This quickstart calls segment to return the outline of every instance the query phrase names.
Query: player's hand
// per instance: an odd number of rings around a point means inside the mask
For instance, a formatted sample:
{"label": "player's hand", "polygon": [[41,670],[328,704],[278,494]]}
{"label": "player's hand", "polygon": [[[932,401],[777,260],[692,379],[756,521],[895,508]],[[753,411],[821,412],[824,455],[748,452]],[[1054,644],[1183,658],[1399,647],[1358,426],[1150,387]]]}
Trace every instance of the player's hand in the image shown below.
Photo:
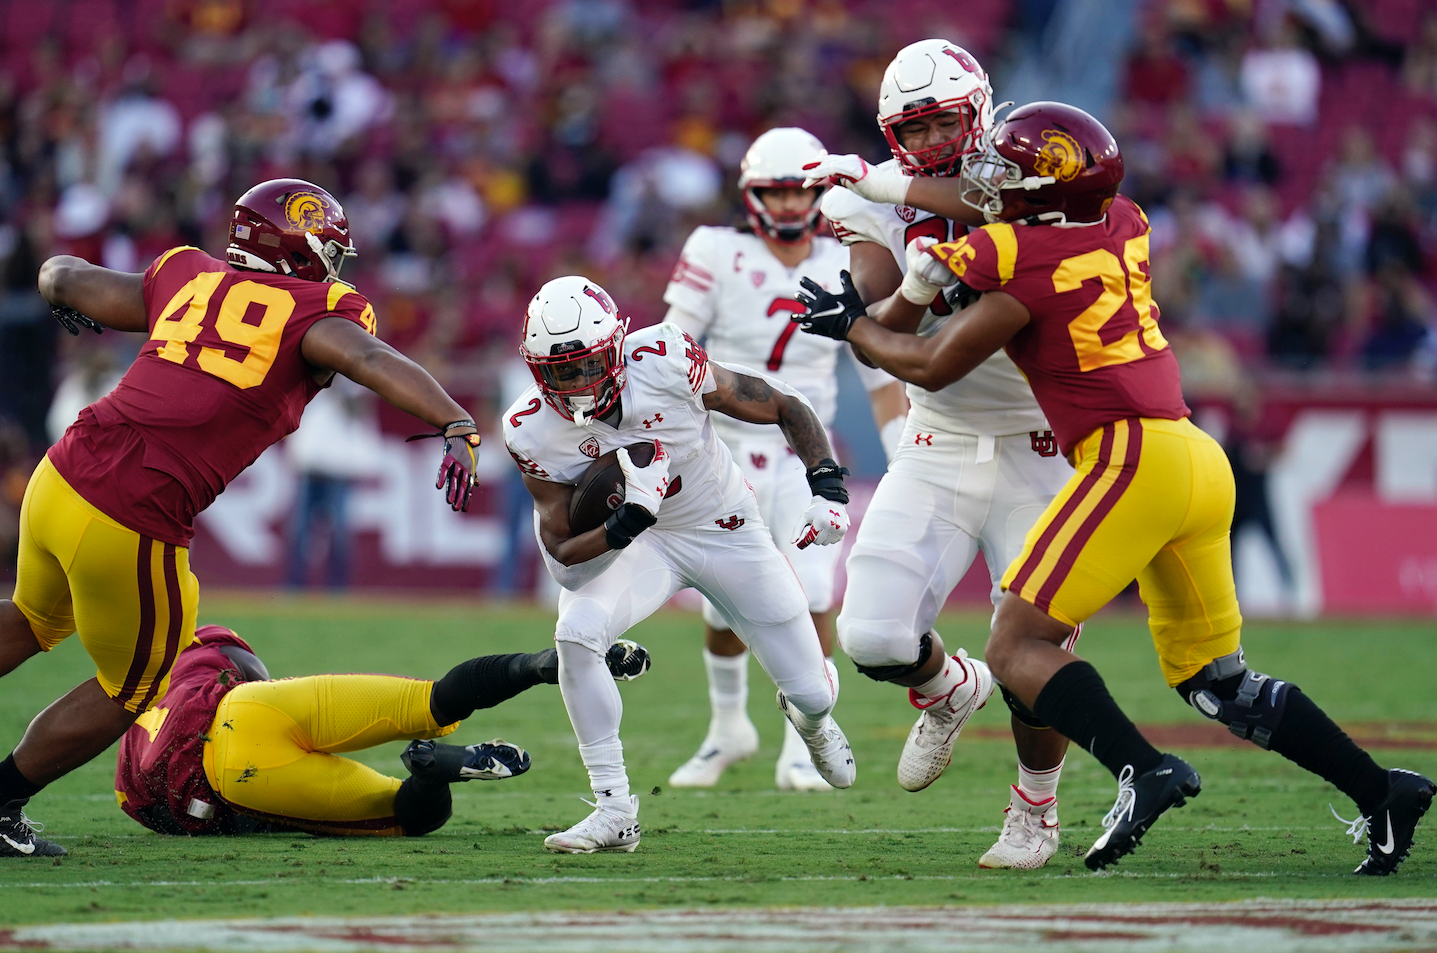
{"label": "player's hand", "polygon": [[616,681],[628,681],[636,679],[647,673],[650,667],[650,657],[646,648],[635,641],[625,638],[619,638],[607,650],[605,658],[607,668]]}
{"label": "player's hand", "polygon": [[906,271],[898,292],[912,304],[930,305],[944,287],[955,280],[955,275],[943,262],[932,255],[929,250],[938,243],[932,237],[920,236],[913,239],[905,248]]}
{"label": "player's hand", "polygon": [[61,325],[73,336],[79,336],[81,327],[89,328],[98,334],[102,332],[103,326],[95,320],[68,306],[51,303],[50,308],[52,314]]}
{"label": "player's hand", "polygon": [[[465,434],[445,435],[445,455],[440,466],[435,488],[445,490],[445,500],[455,512],[467,511],[473,489],[477,484],[477,460],[481,437],[476,431]],[[452,425],[456,429],[465,429]]]}
{"label": "player's hand", "polygon": [[804,549],[811,545],[830,545],[841,541],[847,531],[849,524],[849,518],[844,504],[815,495],[804,514],[794,542],[798,549]]}
{"label": "player's hand", "polygon": [[625,481],[625,503],[632,503],[644,509],[652,516],[657,516],[659,507],[669,487],[668,473],[672,458],[658,440],[654,440],[655,454],[649,466],[640,467],[633,461],[625,448],[620,448],[616,453]]}
{"label": "player's hand", "polygon": [[818,185],[835,185],[847,188],[866,200],[880,204],[904,205],[911,179],[895,167],[873,167],[856,154],[829,155],[803,166],[808,175],[803,184],[806,189]]}
{"label": "player's hand", "polygon": [[792,321],[799,324],[805,332],[842,341],[847,339],[847,335],[853,323],[860,317],[866,315],[866,308],[853,283],[849,272],[845,270],[840,272],[841,294],[834,294],[826,290],[806,276],[800,280],[801,289],[795,298],[808,310],[790,317]]}

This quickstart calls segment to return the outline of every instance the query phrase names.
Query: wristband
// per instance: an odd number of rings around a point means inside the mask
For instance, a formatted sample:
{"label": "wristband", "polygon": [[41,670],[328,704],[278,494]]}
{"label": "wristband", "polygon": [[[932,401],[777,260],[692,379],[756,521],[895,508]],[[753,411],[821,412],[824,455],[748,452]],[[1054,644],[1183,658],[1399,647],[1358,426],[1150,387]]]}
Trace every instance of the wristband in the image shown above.
{"label": "wristband", "polygon": [[626,548],[636,536],[656,523],[656,517],[638,504],[624,503],[604,523],[606,543],[612,551]]}
{"label": "wristband", "polygon": [[806,476],[811,492],[815,495],[830,501],[845,504],[849,503],[849,494],[843,479],[849,472],[846,468],[840,467],[836,461],[825,457],[816,465],[807,469]]}
{"label": "wristband", "polygon": [[466,419],[464,420],[459,420],[446,424],[441,429],[443,435],[448,437],[451,430],[464,427],[477,428],[473,420]]}

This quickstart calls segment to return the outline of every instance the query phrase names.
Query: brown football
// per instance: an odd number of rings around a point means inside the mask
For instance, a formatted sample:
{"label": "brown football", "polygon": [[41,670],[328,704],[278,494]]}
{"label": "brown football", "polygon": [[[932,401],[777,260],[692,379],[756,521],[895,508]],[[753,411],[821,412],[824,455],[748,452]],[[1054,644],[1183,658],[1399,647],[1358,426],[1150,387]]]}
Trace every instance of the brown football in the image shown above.
{"label": "brown football", "polygon": [[[623,503],[625,486],[622,470],[617,459],[617,451],[611,451],[594,460],[581,476],[572,493],[569,512],[570,533],[575,536],[603,525],[610,515]],[[653,442],[631,444],[626,448],[635,464],[645,467],[652,462],[654,451]]]}

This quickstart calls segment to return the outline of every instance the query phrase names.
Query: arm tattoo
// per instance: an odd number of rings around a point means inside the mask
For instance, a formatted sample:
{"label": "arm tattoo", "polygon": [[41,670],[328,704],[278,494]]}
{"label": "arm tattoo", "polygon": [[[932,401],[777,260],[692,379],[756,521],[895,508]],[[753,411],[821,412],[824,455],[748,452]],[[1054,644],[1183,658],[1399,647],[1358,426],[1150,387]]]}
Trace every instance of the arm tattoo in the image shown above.
{"label": "arm tattoo", "polygon": [[833,453],[823,426],[811,408],[799,399],[787,398],[785,404],[781,405],[778,425],[795,454],[803,461],[806,467],[813,467],[826,458],[833,458]]}
{"label": "arm tattoo", "polygon": [[734,375],[734,394],[737,400],[747,402],[767,403],[773,399],[774,392],[771,386],[764,380],[746,375]]}

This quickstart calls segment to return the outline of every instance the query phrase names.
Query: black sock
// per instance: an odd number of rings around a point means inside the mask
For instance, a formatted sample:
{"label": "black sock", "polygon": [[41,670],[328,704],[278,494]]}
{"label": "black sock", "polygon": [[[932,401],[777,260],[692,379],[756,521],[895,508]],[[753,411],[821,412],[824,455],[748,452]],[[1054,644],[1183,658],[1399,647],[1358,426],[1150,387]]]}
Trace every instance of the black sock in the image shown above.
{"label": "black sock", "polygon": [[0,806],[16,801],[23,803],[43,789],[44,784],[36,784],[25,777],[16,766],[12,754],[0,762]]}
{"label": "black sock", "polygon": [[492,655],[473,658],[455,667],[435,684],[431,696],[431,713],[439,725],[448,725],[469,717],[475,710],[492,707],[544,681],[543,662],[550,652]]}
{"label": "black sock", "polygon": [[1038,718],[1088,751],[1117,777],[1128,764],[1138,775],[1157,767],[1163,755],[1148,742],[1112,699],[1099,673],[1089,663],[1079,660],[1068,664],[1055,673],[1039,694],[1033,707]]}
{"label": "black sock", "polygon": [[1388,774],[1310,699],[1294,686],[1288,693],[1280,724],[1272,734],[1270,748],[1307,770],[1324,778],[1353,799],[1364,816],[1371,816],[1387,794],[1389,786]]}
{"label": "black sock", "polygon": [[452,796],[449,783],[441,781],[428,781],[412,776],[404,781],[395,796],[394,809],[396,821],[407,836],[421,836],[442,827],[452,815]]}

